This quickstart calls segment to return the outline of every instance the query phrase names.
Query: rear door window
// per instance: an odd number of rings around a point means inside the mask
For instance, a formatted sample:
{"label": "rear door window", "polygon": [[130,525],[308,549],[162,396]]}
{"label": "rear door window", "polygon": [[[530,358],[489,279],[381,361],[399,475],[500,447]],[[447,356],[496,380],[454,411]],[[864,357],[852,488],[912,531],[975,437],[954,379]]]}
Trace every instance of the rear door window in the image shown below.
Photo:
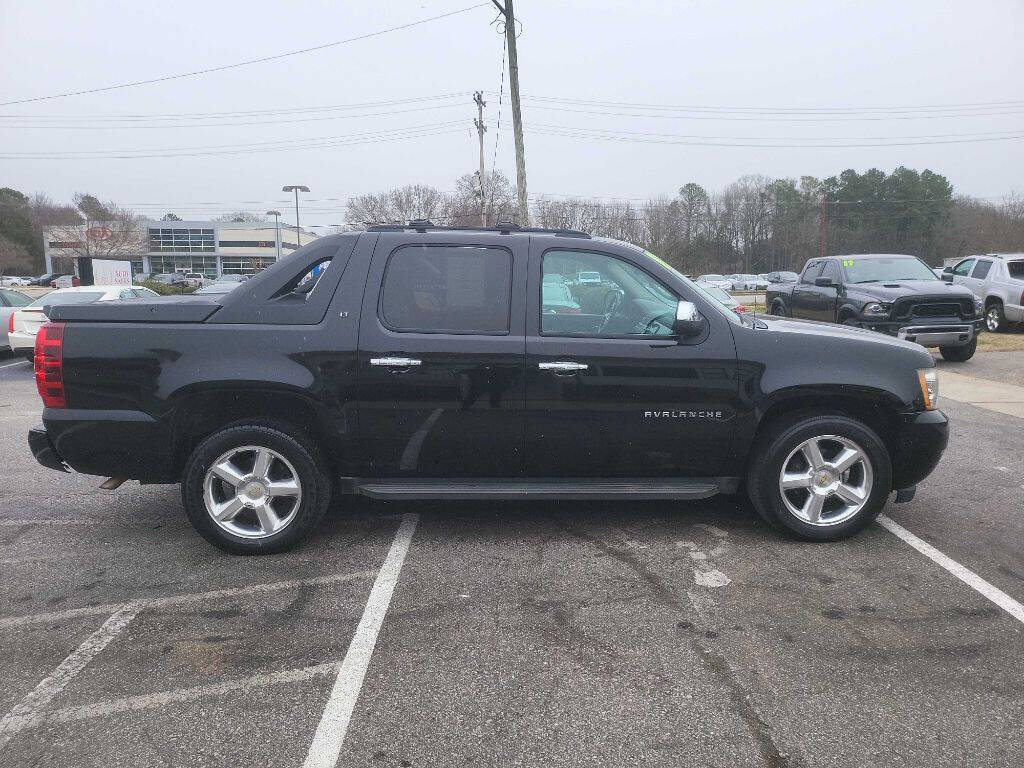
{"label": "rear door window", "polygon": [[988,260],[979,260],[977,263],[971,276],[977,279],[985,279],[991,268],[992,262]]}
{"label": "rear door window", "polygon": [[1010,277],[1017,279],[1024,279],[1024,260],[1020,261],[1012,261],[1007,263],[1007,269]]}
{"label": "rear door window", "polygon": [[401,332],[503,335],[509,333],[512,274],[512,253],[504,248],[479,246],[409,245],[398,248],[391,254],[384,276],[379,307],[380,318],[387,328]]}

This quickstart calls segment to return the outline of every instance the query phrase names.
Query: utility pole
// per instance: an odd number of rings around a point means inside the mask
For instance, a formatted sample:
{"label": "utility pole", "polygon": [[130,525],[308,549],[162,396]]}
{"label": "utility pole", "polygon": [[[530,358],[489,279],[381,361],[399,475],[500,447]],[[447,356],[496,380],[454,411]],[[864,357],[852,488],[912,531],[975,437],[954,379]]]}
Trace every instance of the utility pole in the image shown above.
{"label": "utility pole", "polygon": [[484,156],[484,134],[487,129],[484,123],[483,114],[483,107],[487,105],[483,98],[481,90],[474,93],[474,101],[478,108],[478,119],[473,120],[478,132],[479,142],[479,176],[480,208],[481,226],[487,227],[486,198],[484,184],[485,175]]}
{"label": "utility pole", "polygon": [[508,63],[513,119],[513,126],[516,156],[516,165],[520,226],[529,226],[529,215],[525,161],[521,113],[514,13],[513,0],[505,0],[504,6],[496,0],[491,1],[505,17],[505,31],[508,54]]}
{"label": "utility pole", "polygon": [[819,247],[819,257],[824,258],[826,254],[827,226],[827,204],[825,192],[822,192],[820,207],[820,224]]}
{"label": "utility pole", "polygon": [[301,247],[301,240],[299,216],[299,202],[298,195],[299,191],[308,193],[310,190],[306,185],[286,185],[281,190],[285,192],[294,192],[295,198],[296,226],[296,242],[298,247]]}

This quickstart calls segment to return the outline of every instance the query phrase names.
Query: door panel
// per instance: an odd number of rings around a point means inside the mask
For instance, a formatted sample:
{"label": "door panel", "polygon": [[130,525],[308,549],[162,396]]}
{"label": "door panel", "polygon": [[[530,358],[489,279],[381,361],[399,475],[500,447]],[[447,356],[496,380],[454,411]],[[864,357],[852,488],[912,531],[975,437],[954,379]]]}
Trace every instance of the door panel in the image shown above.
{"label": "door panel", "polygon": [[[559,322],[542,324],[543,246],[532,246],[527,294],[526,395],[526,472],[531,477],[700,477],[721,475],[727,462],[737,406],[736,358],[729,320],[708,312],[710,331],[696,343],[680,343],[669,335],[596,337],[596,333]],[[605,296],[621,290],[624,295],[619,305],[628,313],[635,286],[614,279],[604,281]],[[597,314],[595,310],[605,307],[605,297],[588,296],[589,289],[576,292],[583,316]],[[637,268],[642,255],[631,260],[631,252],[602,242],[605,257],[623,260]],[[685,294],[685,285],[661,284],[678,297],[697,300]]]}
{"label": "door panel", "polygon": [[[523,326],[527,251],[524,238],[481,235],[480,243],[470,247],[446,245],[442,232],[418,236],[416,246],[407,247],[401,232],[380,235],[370,269],[361,314],[359,340],[359,427],[374,477],[514,477],[522,475],[525,342]],[[507,265],[507,277],[501,277],[502,264]]]}

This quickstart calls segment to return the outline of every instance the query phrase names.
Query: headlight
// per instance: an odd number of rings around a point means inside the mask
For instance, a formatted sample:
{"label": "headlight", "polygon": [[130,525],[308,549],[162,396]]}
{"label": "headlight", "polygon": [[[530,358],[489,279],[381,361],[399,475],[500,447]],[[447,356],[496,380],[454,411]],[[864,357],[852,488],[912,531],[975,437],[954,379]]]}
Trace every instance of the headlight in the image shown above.
{"label": "headlight", "polygon": [[878,317],[887,316],[890,310],[891,305],[884,303],[869,303],[863,308],[862,313],[867,316]]}
{"label": "headlight", "polygon": [[924,406],[926,410],[934,410],[937,405],[938,392],[939,388],[938,379],[938,374],[935,368],[919,369],[918,375]]}

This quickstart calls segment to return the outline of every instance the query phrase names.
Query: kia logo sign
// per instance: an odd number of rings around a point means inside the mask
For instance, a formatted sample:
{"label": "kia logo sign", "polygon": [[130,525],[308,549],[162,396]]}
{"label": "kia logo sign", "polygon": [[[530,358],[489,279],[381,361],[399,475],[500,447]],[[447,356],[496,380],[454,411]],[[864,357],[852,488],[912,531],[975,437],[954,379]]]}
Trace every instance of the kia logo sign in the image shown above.
{"label": "kia logo sign", "polygon": [[90,240],[105,240],[111,237],[112,233],[107,227],[94,227],[86,230],[86,237]]}

